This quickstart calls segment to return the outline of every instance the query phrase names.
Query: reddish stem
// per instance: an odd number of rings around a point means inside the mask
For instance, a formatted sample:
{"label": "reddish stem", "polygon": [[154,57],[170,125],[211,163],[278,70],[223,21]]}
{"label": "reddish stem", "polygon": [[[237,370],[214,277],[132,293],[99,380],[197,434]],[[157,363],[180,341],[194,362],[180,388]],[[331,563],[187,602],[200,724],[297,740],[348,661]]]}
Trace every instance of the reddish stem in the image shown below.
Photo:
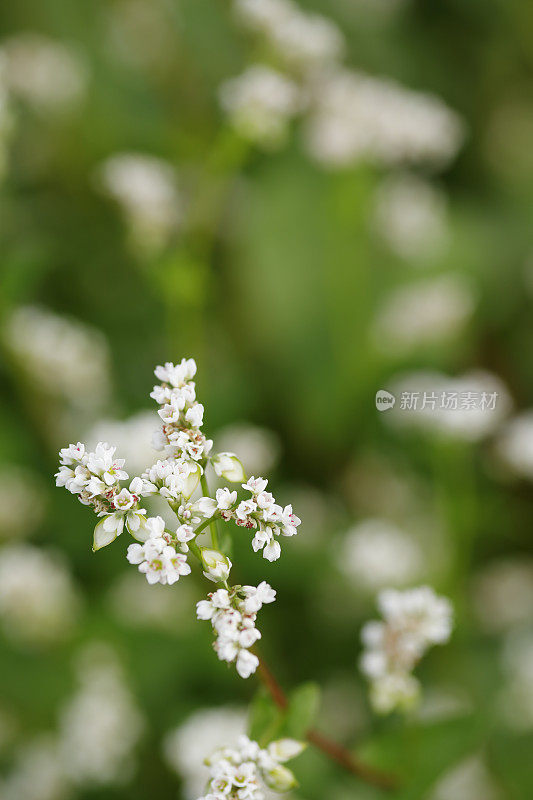
{"label": "reddish stem", "polygon": [[[362,780],[377,787],[388,790],[396,788],[398,783],[395,777],[372,767],[362,762],[348,750],[338,743],[327,738],[318,731],[311,729],[306,734],[307,740],[331,759],[348,771]],[[269,692],[276,705],[283,710],[288,708],[288,700],[283,690],[262,658],[259,658],[258,674],[262,682]]]}

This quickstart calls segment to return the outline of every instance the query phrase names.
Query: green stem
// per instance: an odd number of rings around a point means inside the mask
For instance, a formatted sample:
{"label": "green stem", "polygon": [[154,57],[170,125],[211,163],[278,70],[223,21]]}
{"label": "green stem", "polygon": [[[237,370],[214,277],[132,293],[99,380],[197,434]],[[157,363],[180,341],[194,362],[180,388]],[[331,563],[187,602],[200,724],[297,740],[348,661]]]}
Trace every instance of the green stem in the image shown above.
{"label": "green stem", "polygon": [[[213,517],[208,522],[210,529],[212,546],[216,550],[220,549],[217,530],[216,521]],[[201,477],[200,481],[203,494],[208,497],[210,496],[209,492],[209,488],[208,484],[207,479],[204,473]]]}

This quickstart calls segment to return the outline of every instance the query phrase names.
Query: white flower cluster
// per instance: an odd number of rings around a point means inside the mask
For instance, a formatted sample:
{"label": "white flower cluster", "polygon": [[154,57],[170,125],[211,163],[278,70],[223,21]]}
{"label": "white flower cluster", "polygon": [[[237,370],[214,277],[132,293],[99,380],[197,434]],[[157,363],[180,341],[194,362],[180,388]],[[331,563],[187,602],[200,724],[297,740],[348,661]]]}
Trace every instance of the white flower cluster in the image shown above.
{"label": "white flower cluster", "polygon": [[55,555],[44,550],[27,544],[19,543],[4,546],[0,551],[0,619],[7,635],[14,640],[40,644],[59,640],[69,634],[75,622],[80,605],[79,598],[70,573],[62,560]]}
{"label": "white flower cluster", "polygon": [[177,187],[176,177],[173,167],[168,163],[154,156],[138,153],[118,153],[108,158],[100,167],[96,176],[96,181],[107,195],[111,197],[120,207],[127,222],[133,245],[141,246],[149,252],[157,251],[166,245],[179,231],[183,215],[183,202]]}
{"label": "white flower cluster", "polygon": [[210,770],[210,778],[206,795],[198,800],[265,800],[265,786],[277,792],[286,792],[297,784],[294,774],[283,764],[299,755],[305,749],[305,744],[292,739],[280,739],[269,744],[267,749],[263,749],[254,741],[243,735],[238,740],[234,747],[224,747],[216,751],[206,762]]}
{"label": "white flower cluster", "polygon": [[78,408],[96,407],[105,400],[109,392],[109,352],[107,342],[100,332],[81,323],[55,314],[46,309],[32,306],[20,306],[9,316],[3,332],[4,343],[10,354],[32,386],[32,390],[44,391],[51,396],[63,398]]}
{"label": "white flower cluster", "polygon": [[437,167],[444,167],[458,150],[463,138],[463,126],[457,115],[435,96],[410,90],[392,81],[345,70],[340,70],[323,77],[316,87],[313,107],[308,122],[306,137],[308,152],[318,161],[326,166],[341,167],[362,160],[368,160],[388,166],[406,163],[422,163]]}
{"label": "white flower cluster", "polygon": [[67,703],[62,712],[59,727],[59,745],[63,768],[68,779],[77,786],[99,786],[118,783],[131,768],[133,753],[143,728],[143,720],[127,683],[126,676],[113,650],[99,643],[93,643],[82,652],[78,669],[79,688]]}
{"label": "white flower cluster", "polygon": [[222,107],[231,119],[232,124],[243,137],[256,141],[265,146],[270,147],[282,144],[287,136],[289,120],[296,115],[300,108],[299,90],[295,83],[278,71],[268,66],[258,64],[251,66],[240,75],[225,82],[220,89],[220,100]]}
{"label": "white flower cluster", "polygon": [[[139,571],[145,575],[149,584],[161,583],[171,585],[178,581],[180,576],[190,574],[191,569],[184,554],[176,551],[173,537],[165,531],[165,522],[160,516],[146,519],[145,528],[149,536],[143,545],[136,543],[129,545],[127,556],[129,562],[138,566]],[[178,530],[176,537],[181,537],[181,545],[183,549],[188,549],[186,542],[194,537],[193,529],[183,525]]]}
{"label": "white flower cluster", "polygon": [[303,12],[292,0],[236,0],[235,5],[236,13],[241,22],[251,30],[262,35],[276,56],[282,60],[289,66],[303,70],[311,69],[331,63],[341,55],[344,48],[344,39],[340,31],[334,23],[320,15]]}
{"label": "white flower cluster", "polygon": [[207,456],[212,448],[212,441],[205,438],[200,429],[203,423],[204,406],[196,401],[194,377],[197,369],[194,359],[183,359],[178,365],[168,362],[155,368],[155,375],[162,382],[155,386],[150,396],[161,406],[158,413],[164,424],[161,431],[154,441],[154,445],[159,451],[169,446],[173,454],[198,461]]}
{"label": "white flower cluster", "polygon": [[[301,521],[293,512],[291,504],[281,507],[267,489],[267,479],[253,476],[247,481],[241,462],[233,452],[222,452],[211,455],[212,443],[202,432],[204,408],[196,399],[194,379],[197,364],[191,359],[183,359],[179,364],[167,363],[156,368],[155,373],[161,383],[155,386],[150,396],[158,402],[163,426],[155,435],[154,446],[165,451],[165,457],[150,466],[126,488],[120,481],[130,480],[123,461],[115,456],[116,448],[100,441],[93,452],[80,442],[60,450],[60,468],[56,476],[56,485],[64,487],[102,518],[95,528],[93,550],[97,550],[111,543],[126,528],[138,542],[129,545],[126,558],[145,575],[149,584],[171,585],[192,571],[186,557],[189,552],[199,561],[205,578],[222,586],[197,605],[199,619],[211,620],[216,635],[215,648],[220,660],[236,663],[237,672],[245,679],[256,670],[259,661],[249,650],[261,636],[255,625],[256,617],[263,604],[274,602],[276,592],[264,580],[257,587],[228,585],[232,562],[220,549],[216,525],[219,519],[254,531],[252,547],[270,561],[278,560],[281,550],[279,536],[294,536]],[[146,510],[140,507],[140,498],[155,495],[165,499],[177,518],[179,525],[170,530],[161,516],[145,517]],[[244,499],[226,487],[217,488],[215,497],[202,496],[191,502],[191,497],[200,483],[205,494],[209,492],[205,473],[209,465],[218,478],[240,483],[248,494]],[[196,538],[209,526],[212,546],[200,545]]]}
{"label": "white flower cluster", "polygon": [[203,708],[192,713],[183,723],[167,732],[163,741],[163,754],[166,762],[173,772],[180,776],[184,784],[183,791],[185,800],[195,800],[202,794],[209,779],[208,768],[205,764],[205,755],[223,747],[233,746],[247,730],[247,712],[245,708],[226,706]]}
{"label": "white flower cluster", "polygon": [[142,479],[134,478],[127,489],[121,487],[120,481],[128,479],[128,473],[123,470],[124,460],[115,458],[115,448],[101,442],[97,446],[94,452],[87,452],[84,444],[78,442],[60,450],[60,469],[56,476],[56,486],[63,486],[73,494],[77,494],[80,502],[93,507],[97,515],[104,518],[95,528],[94,550],[108,544],[121,534],[125,523],[131,535],[140,534],[144,521],[145,510],[139,507],[140,496],[145,493]]}
{"label": "white flower cluster", "polygon": [[71,47],[40,34],[26,32],[4,40],[0,51],[5,63],[5,74],[8,87],[13,94],[35,109],[42,112],[51,112],[62,111],[79,102],[85,93],[88,81],[87,65],[80,53]]}
{"label": "white flower cluster", "polygon": [[255,625],[257,614],[264,604],[274,602],[276,593],[269,584],[263,581],[257,586],[235,586],[230,590],[220,589],[208,595],[209,599],[201,601],[197,604],[197,615],[199,619],[211,621],[216,637],[214,648],[220,660],[231,663],[235,662],[238,674],[243,678],[247,678],[254,673],[259,664],[258,658],[249,650],[261,636]]}
{"label": "white flower cluster", "polygon": [[341,61],[345,40],[335,24],[321,16],[303,11],[291,0],[234,0],[237,18],[250,30],[261,36],[264,51],[275,67],[265,64],[251,65],[242,75],[223,84],[220,94],[222,106],[241,135],[261,145],[282,144],[285,138],[291,118],[303,111],[307,117],[305,138],[308,154],[323,166],[341,168],[364,159],[386,166],[421,162],[434,167],[444,167],[457,151],[464,137],[463,125],[458,116],[433,95],[408,90],[390,80],[372,77],[342,68]]}
{"label": "white flower cluster", "polygon": [[452,606],[446,598],[437,596],[430,587],[424,586],[403,591],[385,590],[378,595],[378,605],[383,616],[384,621],[371,621],[362,628],[362,640],[366,648],[361,660],[361,670],[371,682],[370,700],[373,706],[379,713],[388,713],[395,709],[408,709],[416,702],[419,692],[419,682],[412,674],[412,670],[430,646],[448,641],[452,628]]}
{"label": "white flower cluster", "polygon": [[239,502],[236,491],[231,492],[227,489],[219,489],[216,493],[216,500],[209,498],[203,498],[197,503],[201,513],[209,517],[217,512],[224,521],[232,520],[239,526],[257,530],[251,544],[255,551],[262,550],[264,559],[275,561],[280,557],[281,547],[278,539],[280,535],[291,537],[297,534],[297,528],[302,521],[293,513],[292,506],[288,505],[283,508],[275,502],[273,495],[266,491],[268,481],[261,477],[252,477],[245,483],[241,484],[243,488],[251,493],[251,497]]}

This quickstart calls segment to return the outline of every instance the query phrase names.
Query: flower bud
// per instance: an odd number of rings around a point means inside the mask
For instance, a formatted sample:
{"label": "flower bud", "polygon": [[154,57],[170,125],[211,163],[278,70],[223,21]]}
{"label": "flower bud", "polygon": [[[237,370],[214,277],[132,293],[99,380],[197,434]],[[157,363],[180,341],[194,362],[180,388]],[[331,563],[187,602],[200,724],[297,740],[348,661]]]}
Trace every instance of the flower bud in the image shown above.
{"label": "flower bud", "polygon": [[191,470],[188,474],[183,483],[182,495],[185,499],[189,499],[194,492],[201,478],[203,472],[202,467],[198,463],[194,462],[191,466]]}
{"label": "flower bud", "polygon": [[208,548],[201,548],[201,555],[202,563],[205,569],[204,572],[205,577],[214,582],[225,582],[229,576],[232,563],[227,557],[218,551]]}
{"label": "flower bud", "polygon": [[286,792],[297,786],[297,782],[293,773],[287,768],[281,765],[278,765],[273,768],[264,772],[265,783],[273,790],[277,792]]}
{"label": "flower bud", "polygon": [[231,482],[241,482],[246,480],[244,469],[239,459],[234,453],[225,452],[216,454],[212,459],[212,464],[217,476],[222,477]]}
{"label": "flower bud", "polygon": [[116,539],[120,532],[117,528],[110,529],[109,525],[106,526],[107,517],[103,517],[97,524],[94,529],[93,543],[92,550],[95,552],[110,544]]}
{"label": "flower bud", "polygon": [[288,761],[300,755],[307,746],[305,742],[301,742],[290,738],[284,738],[273,742],[268,747],[268,751],[274,760],[281,762]]}

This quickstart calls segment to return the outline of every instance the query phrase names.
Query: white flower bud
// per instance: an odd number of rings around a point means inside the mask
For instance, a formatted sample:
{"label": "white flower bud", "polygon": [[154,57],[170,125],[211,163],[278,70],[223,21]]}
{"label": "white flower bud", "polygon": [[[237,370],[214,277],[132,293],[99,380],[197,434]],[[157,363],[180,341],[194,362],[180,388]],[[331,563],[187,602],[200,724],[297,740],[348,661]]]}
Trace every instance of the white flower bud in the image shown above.
{"label": "white flower bud", "polygon": [[208,548],[202,548],[201,553],[202,563],[205,569],[204,574],[208,579],[214,582],[223,582],[227,580],[229,576],[232,563],[228,558],[218,551]]}
{"label": "white flower bud", "polygon": [[234,453],[225,452],[216,454],[212,459],[212,464],[217,476],[222,477],[231,482],[243,482],[246,478],[243,466],[238,458]]}
{"label": "white flower bud", "polygon": [[94,529],[93,544],[92,550],[95,552],[113,542],[118,536],[120,531],[116,528],[109,530],[106,524],[107,517],[103,517],[97,524]]}
{"label": "white flower bud", "polygon": [[264,772],[265,783],[273,790],[277,792],[286,792],[297,786],[297,782],[293,773],[287,768],[281,765],[278,765],[273,768]]}
{"label": "white flower bud", "polygon": [[268,752],[273,759],[279,762],[283,762],[291,760],[301,754],[305,749],[307,745],[303,742],[288,738],[284,738],[273,742],[268,746]]}
{"label": "white flower bud", "polygon": [[197,463],[194,462],[190,464],[191,469],[184,481],[182,495],[185,499],[189,499],[194,492],[199,482],[203,472],[202,467]]}

